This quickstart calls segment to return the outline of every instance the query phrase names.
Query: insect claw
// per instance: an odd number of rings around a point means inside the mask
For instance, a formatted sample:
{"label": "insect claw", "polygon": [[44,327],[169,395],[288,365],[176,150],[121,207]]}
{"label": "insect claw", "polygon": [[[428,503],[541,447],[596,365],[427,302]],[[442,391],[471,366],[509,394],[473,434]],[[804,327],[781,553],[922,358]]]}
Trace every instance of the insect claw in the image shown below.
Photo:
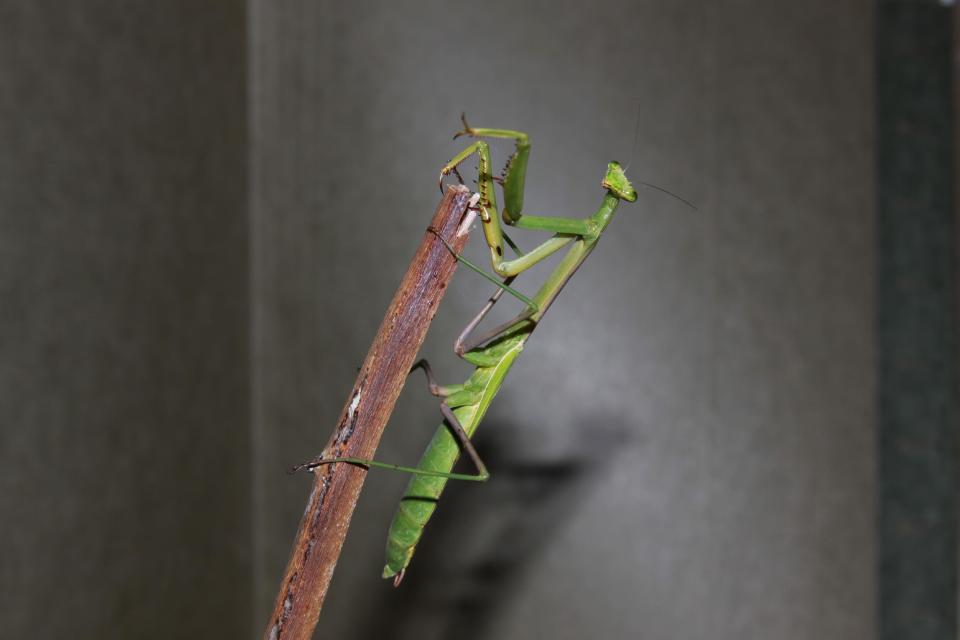
{"label": "insect claw", "polygon": [[443,181],[444,177],[452,173],[456,176],[460,184],[463,185],[464,181],[456,165],[451,166],[446,166],[443,168],[441,170],[438,182],[439,187],[442,193],[443,191]]}
{"label": "insect claw", "polygon": [[454,134],[453,139],[456,139],[464,135],[468,136],[473,137],[475,132],[468,124],[465,116],[465,112],[461,112],[461,121],[463,125],[463,129],[459,131]]}
{"label": "insect claw", "polygon": [[302,470],[306,470],[309,473],[313,473],[317,467],[321,466],[325,462],[323,456],[321,455],[304,462],[293,466],[287,471],[288,475],[292,475]]}
{"label": "insect claw", "polygon": [[305,468],[309,467],[309,463],[302,463],[292,466],[287,472],[288,475],[293,475]]}

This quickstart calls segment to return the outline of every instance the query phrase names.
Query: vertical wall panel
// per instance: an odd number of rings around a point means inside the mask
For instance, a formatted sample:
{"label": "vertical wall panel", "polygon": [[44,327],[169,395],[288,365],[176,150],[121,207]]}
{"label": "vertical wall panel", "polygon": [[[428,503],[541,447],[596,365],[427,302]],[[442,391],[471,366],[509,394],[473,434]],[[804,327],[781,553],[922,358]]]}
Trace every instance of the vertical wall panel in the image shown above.
{"label": "vertical wall panel", "polygon": [[877,17],[877,65],[879,277],[878,323],[879,375],[880,572],[881,638],[953,639],[957,633],[957,465],[958,443],[956,402],[957,311],[955,177],[953,83],[957,70],[952,55],[952,7],[937,1],[897,2],[880,0]]}
{"label": "vertical wall panel", "polygon": [[5,2],[0,10],[0,443],[0,615],[4,637],[55,638],[241,637],[249,632],[248,366],[244,7],[243,2],[81,3],[39,2]]}

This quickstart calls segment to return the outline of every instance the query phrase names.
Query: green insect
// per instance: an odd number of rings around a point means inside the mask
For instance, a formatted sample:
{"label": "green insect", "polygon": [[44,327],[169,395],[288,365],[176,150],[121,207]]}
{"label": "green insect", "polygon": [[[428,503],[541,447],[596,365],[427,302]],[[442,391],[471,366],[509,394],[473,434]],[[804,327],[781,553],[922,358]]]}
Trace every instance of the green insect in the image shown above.
{"label": "green insect", "polygon": [[[601,184],[606,192],[595,214],[581,219],[532,216],[522,214],[525,177],[531,145],[526,133],[511,130],[470,127],[462,116],[463,128],[455,137],[514,139],[516,149],[499,180],[492,176],[489,146],[481,139],[471,144],[442,168],[440,179],[452,173],[460,177],[456,167],[475,153],[479,160],[478,192],[474,211],[481,221],[494,272],[505,280],[501,281],[456,254],[448,243],[447,247],[462,263],[493,281],[499,288],[456,340],[454,351],[476,369],[463,385],[438,386],[425,359],[413,366],[425,370],[431,392],[442,399],[440,407],[444,419],[416,468],[356,458],[317,458],[297,467],[311,469],[321,465],[340,462],[397,470],[413,474],[389,530],[383,578],[394,578],[394,585],[399,585],[411,561],[415,548],[448,480],[486,481],[490,475],[470,441],[509,371],[548,308],[596,245],[622,200],[633,202],[638,196],[619,163],[610,161]],[[559,250],[569,249],[532,299],[510,288],[513,278]],[[511,320],[478,337],[470,336],[505,291],[523,301],[527,308]],[[550,232],[554,235],[529,252],[523,254],[502,230],[500,215],[506,224],[519,228]],[[462,450],[469,455],[478,472],[475,476],[451,472]],[[494,187],[497,181],[501,184],[505,203],[499,212]],[[518,256],[509,260],[504,258],[505,241]]]}

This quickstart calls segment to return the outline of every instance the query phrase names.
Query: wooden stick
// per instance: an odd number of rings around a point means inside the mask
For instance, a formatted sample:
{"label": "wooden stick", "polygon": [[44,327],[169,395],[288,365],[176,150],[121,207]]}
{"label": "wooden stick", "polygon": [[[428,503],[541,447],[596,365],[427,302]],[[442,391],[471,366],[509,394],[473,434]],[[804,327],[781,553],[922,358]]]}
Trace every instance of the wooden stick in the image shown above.
{"label": "wooden stick", "polygon": [[[389,307],[342,412],[337,427],[323,451],[323,457],[354,457],[373,459],[380,438],[442,297],[458,263],[434,233],[426,233]],[[315,480],[263,640],[309,640],[312,636],[367,470],[355,465],[339,463],[317,467],[314,471]],[[462,224],[471,194],[465,186],[448,187],[430,225],[459,252],[468,239],[468,225]]]}

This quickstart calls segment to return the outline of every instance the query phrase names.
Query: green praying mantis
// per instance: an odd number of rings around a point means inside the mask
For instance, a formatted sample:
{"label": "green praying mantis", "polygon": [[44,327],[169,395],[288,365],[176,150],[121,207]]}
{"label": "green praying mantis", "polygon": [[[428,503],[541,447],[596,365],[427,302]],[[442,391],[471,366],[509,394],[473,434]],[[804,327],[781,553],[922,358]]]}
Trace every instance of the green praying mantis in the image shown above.
{"label": "green praying mantis", "polygon": [[[383,576],[399,585],[412,559],[416,547],[448,480],[486,481],[490,474],[470,440],[525,344],[566,283],[595,248],[621,201],[634,202],[638,197],[619,162],[609,162],[601,184],[605,191],[601,204],[594,214],[580,219],[524,215],[523,211],[524,185],[531,144],[528,134],[514,130],[471,127],[462,115],[463,129],[453,137],[466,136],[477,139],[442,167],[439,180],[452,173],[462,182],[457,167],[472,155],[478,158],[478,189],[472,201],[472,214],[480,219],[493,271],[502,281],[461,257],[435,230],[430,229],[462,263],[497,284],[497,290],[456,339],[455,353],[476,368],[462,385],[438,386],[427,360],[418,361],[410,372],[420,367],[425,372],[430,392],[441,398],[440,409],[444,419],[415,468],[352,457],[316,458],[294,468],[311,470],[319,466],[341,462],[413,473],[389,530]],[[531,299],[509,286],[516,276],[564,248],[568,250]],[[526,308],[514,318],[477,337],[472,334],[505,291],[522,301]],[[522,253],[504,232],[502,222],[517,228],[548,232],[554,234],[529,252]],[[490,148],[482,138],[512,139],[515,149],[499,179],[492,176]],[[464,450],[476,468],[477,474],[454,473],[452,469]],[[499,210],[494,187],[499,182],[502,187],[504,206]],[[508,244],[517,256],[506,260],[503,245]]]}

